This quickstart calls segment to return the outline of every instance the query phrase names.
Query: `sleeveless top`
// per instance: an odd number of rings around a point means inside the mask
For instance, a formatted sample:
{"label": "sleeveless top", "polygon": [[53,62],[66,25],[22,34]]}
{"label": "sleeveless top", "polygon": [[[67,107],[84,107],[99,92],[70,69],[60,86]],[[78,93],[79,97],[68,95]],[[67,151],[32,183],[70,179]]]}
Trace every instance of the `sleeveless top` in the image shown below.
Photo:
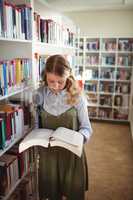
{"label": "sleeveless top", "polygon": [[[49,198],[52,200],[60,200],[63,195],[67,197],[69,200],[73,200],[77,199],[80,200],[84,200],[85,190],[88,190],[88,175],[87,162],[84,151],[80,158],[73,153],[66,149],[59,147],[51,147],[47,148],[39,147],[40,158],[39,165],[39,195],[40,199]],[[61,126],[78,131],[78,121],[77,112],[75,108],[73,107],[68,110],[60,115],[56,116],[52,115],[43,109],[42,106],[38,106],[39,128],[47,128],[55,130],[57,128]]]}

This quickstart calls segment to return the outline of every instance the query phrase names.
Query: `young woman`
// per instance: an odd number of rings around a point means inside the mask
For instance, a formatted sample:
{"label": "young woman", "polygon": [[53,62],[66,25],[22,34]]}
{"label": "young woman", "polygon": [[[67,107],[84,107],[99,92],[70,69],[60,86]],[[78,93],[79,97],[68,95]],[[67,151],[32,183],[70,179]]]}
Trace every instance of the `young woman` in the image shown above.
{"label": "young woman", "polygon": [[[43,86],[38,89],[36,97],[37,109],[37,126],[40,128],[44,128],[55,129],[58,127],[64,127],[78,131],[84,136],[84,142],[88,141],[92,132],[92,130],[88,115],[86,102],[84,98],[80,93],[80,91],[72,74],[71,69],[67,60],[63,56],[59,55],[53,55],[48,58],[46,64],[45,69],[42,74],[43,82],[44,80]],[[53,147],[45,148],[39,147],[39,157],[40,155],[39,164],[39,194],[40,200],[48,199],[51,200],[59,200],[63,199],[72,200],[84,200],[85,196],[85,191],[88,190],[88,182],[87,161],[85,156],[85,152],[83,151],[81,158],[80,158],[71,152],[66,149],[59,147]]]}

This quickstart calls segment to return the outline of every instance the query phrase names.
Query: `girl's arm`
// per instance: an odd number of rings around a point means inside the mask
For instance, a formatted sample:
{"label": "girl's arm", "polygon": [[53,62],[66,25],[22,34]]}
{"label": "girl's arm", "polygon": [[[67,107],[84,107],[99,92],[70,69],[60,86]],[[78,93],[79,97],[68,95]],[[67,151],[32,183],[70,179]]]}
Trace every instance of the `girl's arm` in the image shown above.
{"label": "girl's arm", "polygon": [[90,137],[92,134],[92,129],[88,114],[87,104],[87,100],[86,100],[85,96],[81,96],[80,95],[79,100],[78,104],[74,107],[76,107],[78,113],[79,127],[79,131],[84,137],[85,141],[88,141]]}

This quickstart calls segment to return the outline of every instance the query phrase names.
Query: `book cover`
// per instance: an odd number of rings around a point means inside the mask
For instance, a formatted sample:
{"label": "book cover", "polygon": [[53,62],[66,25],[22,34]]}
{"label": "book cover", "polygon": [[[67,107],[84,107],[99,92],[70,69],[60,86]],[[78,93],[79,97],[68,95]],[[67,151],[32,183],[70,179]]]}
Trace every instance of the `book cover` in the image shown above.
{"label": "book cover", "polygon": [[67,149],[75,154],[81,158],[83,146],[83,136],[82,134],[78,132],[67,128],[61,127],[60,127],[55,130],[55,131],[51,129],[35,129],[30,132],[19,145],[19,151],[20,153],[25,150],[33,146],[42,146],[46,148],[55,146],[59,146],[63,148]]}

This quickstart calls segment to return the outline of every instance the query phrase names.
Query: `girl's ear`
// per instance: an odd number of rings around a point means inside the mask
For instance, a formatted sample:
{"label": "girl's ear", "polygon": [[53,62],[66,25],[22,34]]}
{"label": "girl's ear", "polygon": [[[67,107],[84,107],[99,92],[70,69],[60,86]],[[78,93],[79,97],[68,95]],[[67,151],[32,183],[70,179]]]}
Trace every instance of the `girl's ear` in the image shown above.
{"label": "girl's ear", "polygon": [[82,80],[77,80],[77,83],[80,91],[82,91],[84,88],[84,84]]}

